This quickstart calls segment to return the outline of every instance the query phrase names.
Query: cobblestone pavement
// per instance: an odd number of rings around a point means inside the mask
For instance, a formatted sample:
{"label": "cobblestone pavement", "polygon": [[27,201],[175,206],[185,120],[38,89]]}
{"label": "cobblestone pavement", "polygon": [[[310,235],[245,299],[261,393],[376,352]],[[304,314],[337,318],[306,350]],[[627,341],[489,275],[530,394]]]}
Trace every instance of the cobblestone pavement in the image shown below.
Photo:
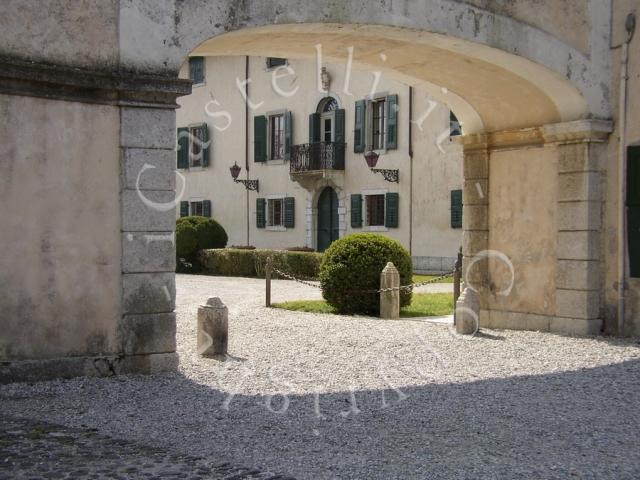
{"label": "cobblestone pavement", "polygon": [[118,440],[97,434],[94,428],[70,428],[24,418],[11,417],[0,414],[0,479],[33,480],[78,478],[95,479],[185,479],[198,480],[213,479],[236,480],[285,480],[291,478],[262,472],[256,469],[242,468],[225,463],[217,465],[207,460],[123,440]]}

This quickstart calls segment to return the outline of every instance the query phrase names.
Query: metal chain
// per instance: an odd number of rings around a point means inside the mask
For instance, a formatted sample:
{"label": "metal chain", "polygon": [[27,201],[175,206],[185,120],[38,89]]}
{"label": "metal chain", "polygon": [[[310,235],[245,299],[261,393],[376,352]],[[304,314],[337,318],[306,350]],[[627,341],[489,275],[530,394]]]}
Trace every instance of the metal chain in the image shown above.
{"label": "metal chain", "polygon": [[272,266],[272,270],[279,275],[286,278],[311,287],[320,288],[320,287],[319,283],[315,283],[296,278],[292,275],[283,272]]}
{"label": "metal chain", "polygon": [[[383,289],[357,290],[349,290],[350,292],[369,293],[383,293],[398,290],[412,290],[413,288],[422,286],[437,282],[443,279],[453,276],[455,269],[454,271],[448,272],[438,277],[424,281],[407,285],[396,287],[391,287]],[[287,279],[292,280],[305,285],[317,288],[321,288],[320,284],[307,281],[297,278],[294,276],[281,271],[272,266],[272,270],[279,275]]]}

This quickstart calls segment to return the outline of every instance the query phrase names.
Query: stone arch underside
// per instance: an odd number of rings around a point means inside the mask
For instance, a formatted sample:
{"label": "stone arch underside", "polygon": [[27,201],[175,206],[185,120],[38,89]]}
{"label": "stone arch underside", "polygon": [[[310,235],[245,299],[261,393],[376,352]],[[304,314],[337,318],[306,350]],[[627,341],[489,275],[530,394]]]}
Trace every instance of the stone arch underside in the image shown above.
{"label": "stone arch underside", "polygon": [[[315,45],[321,44],[323,57],[327,62],[345,62],[348,54],[347,48],[353,46],[353,68],[381,71],[386,75],[428,91],[431,96],[453,108],[468,133],[515,129],[594,117],[608,118],[605,68],[595,54],[601,46],[592,30],[587,42],[590,51],[586,52],[530,24],[462,2],[450,0],[382,2],[378,8],[365,2],[350,1],[340,2],[275,1],[217,2],[213,5],[190,2],[178,3],[173,11],[156,6],[157,22],[163,24],[165,38],[148,38],[137,22],[142,15],[148,23],[151,16],[138,5],[126,5],[121,9],[120,42],[121,62],[137,69],[156,70],[160,62],[167,70],[175,72],[188,54],[211,55],[254,55],[310,58],[316,55]],[[592,18],[609,13],[605,5],[583,0],[585,21],[594,32],[601,26]],[[171,15],[170,24],[161,14]],[[148,42],[163,43],[153,48]]]}

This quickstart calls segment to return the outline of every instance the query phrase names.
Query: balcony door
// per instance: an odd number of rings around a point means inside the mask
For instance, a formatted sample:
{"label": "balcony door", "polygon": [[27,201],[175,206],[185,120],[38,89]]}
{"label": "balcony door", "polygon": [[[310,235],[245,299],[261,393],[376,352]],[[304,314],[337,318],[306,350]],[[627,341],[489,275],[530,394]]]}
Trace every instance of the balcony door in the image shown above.
{"label": "balcony door", "polygon": [[317,231],[317,251],[322,252],[328,248],[331,243],[339,238],[338,209],[338,198],[336,192],[330,187],[326,187],[321,193],[318,200]]}
{"label": "balcony door", "polygon": [[328,143],[334,142],[335,136],[335,111],[325,112],[320,115],[321,131],[321,141]]}

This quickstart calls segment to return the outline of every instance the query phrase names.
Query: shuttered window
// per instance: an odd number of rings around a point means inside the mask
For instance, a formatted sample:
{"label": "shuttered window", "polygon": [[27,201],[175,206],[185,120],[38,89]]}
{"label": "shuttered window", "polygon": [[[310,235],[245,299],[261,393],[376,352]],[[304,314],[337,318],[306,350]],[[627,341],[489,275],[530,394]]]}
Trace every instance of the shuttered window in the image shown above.
{"label": "shuttered window", "polygon": [[387,193],[385,196],[385,227],[390,228],[397,228],[399,223],[399,193]]}
{"label": "shuttered window", "polygon": [[286,197],[284,200],[284,226],[287,228],[295,228],[295,197]]}
{"label": "shuttered window", "polygon": [[284,203],[283,199],[269,199],[267,205],[268,213],[268,217],[267,226],[283,226],[283,207]]}
{"label": "shuttered window", "polygon": [[450,194],[450,199],[451,203],[450,208],[450,220],[451,228],[462,228],[462,190],[452,190]]}
{"label": "shuttered window", "polygon": [[189,127],[189,165],[192,167],[204,167],[209,166],[209,152],[210,148],[208,130],[208,124],[202,124]]}
{"label": "shuttered window", "polygon": [[372,146],[373,150],[377,150],[384,149],[385,125],[385,99],[379,99],[371,102],[372,114]]}
{"label": "shuttered window", "polygon": [[314,143],[320,141],[320,113],[313,113],[309,115],[309,143]]}
{"label": "shuttered window", "polygon": [[189,216],[189,202],[187,201],[181,201],[180,204],[180,217],[185,217]]}
{"label": "shuttered window", "polygon": [[190,202],[190,215],[193,216],[203,216],[203,202],[201,201],[193,201],[195,202]]}
{"label": "shuttered window", "polygon": [[189,57],[189,77],[193,84],[199,84],[204,83],[204,57]]}
{"label": "shuttered window", "polygon": [[378,195],[369,195],[365,196],[365,201],[366,213],[365,222],[366,226],[385,226],[385,194],[380,194]]}
{"label": "shuttered window", "polygon": [[265,228],[266,224],[266,200],[263,198],[256,198],[256,228]]}
{"label": "shuttered window", "polygon": [[364,100],[360,100],[355,102],[355,114],[354,137],[354,153],[363,153],[365,150],[365,110],[366,104]]}
{"label": "shuttered window", "polygon": [[264,116],[254,116],[254,162],[266,162],[267,156],[267,118]]}
{"label": "shuttered window", "polygon": [[398,96],[394,94],[386,97],[386,137],[385,148],[389,150],[393,149],[397,149],[397,124]]}
{"label": "shuttered window", "polygon": [[335,165],[337,169],[344,169],[345,161],[345,148],[343,144],[345,143],[345,109],[335,109],[335,144],[336,142],[335,151]]}
{"label": "shuttered window", "polygon": [[177,128],[177,169],[187,169],[189,166],[189,128]]}
{"label": "shuttered window", "polygon": [[351,194],[351,228],[362,228],[362,195],[358,194]]}
{"label": "shuttered window", "polygon": [[281,114],[269,116],[269,159],[274,160],[283,159],[284,157],[285,131],[284,124],[284,115]]}
{"label": "shuttered window", "polygon": [[627,220],[628,250],[630,270],[630,276],[636,278],[640,277],[640,146],[632,146],[627,148]]}
{"label": "shuttered window", "polygon": [[292,112],[287,110],[284,115],[284,160],[290,160],[291,154],[291,149],[293,137],[293,131]]}

